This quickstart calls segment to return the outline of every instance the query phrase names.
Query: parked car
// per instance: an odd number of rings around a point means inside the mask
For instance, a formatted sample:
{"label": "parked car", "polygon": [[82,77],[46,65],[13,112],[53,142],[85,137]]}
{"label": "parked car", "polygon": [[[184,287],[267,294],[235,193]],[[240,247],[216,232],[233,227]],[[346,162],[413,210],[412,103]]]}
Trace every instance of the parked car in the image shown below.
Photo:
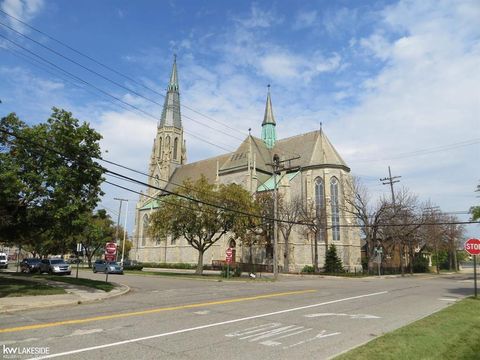
{"label": "parked car", "polygon": [[119,264],[116,262],[108,262],[104,260],[96,260],[92,267],[92,269],[94,273],[98,272],[102,272],[114,274],[123,274],[123,267]]}
{"label": "parked car", "polygon": [[41,260],[37,258],[24,258],[20,264],[21,273],[22,272],[29,273],[39,272],[39,268],[40,266]]}
{"label": "parked car", "polygon": [[66,263],[63,259],[42,259],[40,265],[39,272],[41,273],[58,274],[65,274],[69,275],[71,274],[71,270],[70,265]]}
{"label": "parked car", "polygon": [[0,253],[0,268],[8,268],[8,259],[7,254],[4,253]]}

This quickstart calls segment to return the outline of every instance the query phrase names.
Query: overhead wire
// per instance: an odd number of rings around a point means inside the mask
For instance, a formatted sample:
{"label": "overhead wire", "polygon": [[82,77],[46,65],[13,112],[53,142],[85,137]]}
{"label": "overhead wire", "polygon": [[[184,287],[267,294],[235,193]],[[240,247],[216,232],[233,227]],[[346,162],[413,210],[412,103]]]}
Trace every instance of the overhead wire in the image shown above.
{"label": "overhead wire", "polygon": [[[25,51],[47,63],[59,70],[67,74],[77,80],[93,88],[103,94],[110,97],[119,102],[153,119],[158,120],[156,116],[142,109],[135,105],[133,105],[108,92],[85,80],[77,76],[55,64],[50,61],[19,44],[5,36],[0,33],[0,38],[4,39]],[[211,142],[184,129],[183,131],[187,134],[201,141],[228,152],[233,152],[233,149],[229,149],[217,144]]]}

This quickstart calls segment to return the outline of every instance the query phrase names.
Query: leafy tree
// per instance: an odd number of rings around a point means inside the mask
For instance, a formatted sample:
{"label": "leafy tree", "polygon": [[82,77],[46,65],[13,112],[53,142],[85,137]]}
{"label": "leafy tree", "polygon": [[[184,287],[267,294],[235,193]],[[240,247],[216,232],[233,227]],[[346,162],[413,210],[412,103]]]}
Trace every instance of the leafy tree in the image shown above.
{"label": "leafy tree", "polygon": [[303,207],[302,203],[302,199],[299,197],[295,197],[289,200],[280,197],[278,203],[278,215],[279,219],[284,221],[278,223],[278,227],[283,237],[285,243],[284,256],[284,272],[289,272],[290,252],[290,248],[289,239],[296,221],[297,223],[301,216]]}
{"label": "leafy tree", "polygon": [[203,254],[226,234],[230,232],[237,237],[243,237],[247,234],[251,219],[234,212],[213,207],[204,204],[200,202],[213,203],[224,208],[233,209],[249,213],[254,207],[252,196],[238,184],[232,184],[215,186],[209,183],[204,175],[195,182],[188,180],[184,182],[182,186],[176,189],[177,193],[198,200],[199,202],[192,201],[178,196],[170,196],[166,198],[162,205],[152,216],[150,222],[150,232],[154,236],[164,239],[169,235],[176,239],[183,237],[192,247],[198,251],[198,258],[196,274],[203,274]]}
{"label": "leafy tree", "polygon": [[[472,215],[472,220],[475,221],[480,219],[480,206],[473,206],[475,207],[471,207],[470,211]],[[478,186],[477,184],[477,189],[474,191],[479,192],[480,192],[480,183]]]}
{"label": "leafy tree", "polygon": [[84,214],[82,220],[84,228],[82,233],[76,236],[77,241],[82,244],[89,267],[91,267],[92,258],[102,249],[103,249],[106,243],[114,240],[116,228],[115,224],[105,210],[101,209],[95,214]]}
{"label": "leafy tree", "polygon": [[328,249],[326,254],[324,271],[327,273],[337,273],[342,272],[344,271],[343,267],[342,262],[339,257],[338,257],[336,248],[334,244],[331,244]]}
{"label": "leafy tree", "polygon": [[91,128],[88,123],[81,123],[65,110],[53,108],[52,116],[45,123],[29,126],[12,113],[0,120],[0,238],[3,242],[37,246],[38,241],[51,241],[51,248],[64,253],[69,246],[73,236],[83,231],[82,214],[89,213],[94,209],[102,194],[100,187],[103,180],[102,176],[103,170],[93,159],[101,157],[99,142],[102,136]]}

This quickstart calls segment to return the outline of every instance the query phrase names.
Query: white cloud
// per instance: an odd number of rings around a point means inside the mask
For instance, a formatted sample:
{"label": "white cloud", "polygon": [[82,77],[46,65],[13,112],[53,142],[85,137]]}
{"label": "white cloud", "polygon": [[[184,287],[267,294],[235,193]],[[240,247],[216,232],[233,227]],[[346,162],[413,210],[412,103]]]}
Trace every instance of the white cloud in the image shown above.
{"label": "white cloud", "polygon": [[260,9],[257,4],[253,3],[250,9],[250,13],[248,17],[236,18],[236,21],[246,28],[267,28],[273,25],[282,23],[284,18],[272,10],[268,11]]}
{"label": "white cloud", "polygon": [[314,10],[310,11],[302,10],[297,13],[293,24],[293,29],[296,30],[302,29],[310,27],[315,24],[317,19],[318,15],[317,11]]}
{"label": "white cloud", "polygon": [[[5,0],[0,4],[0,8],[8,14],[25,22],[31,21],[44,7],[44,0]],[[16,30],[21,32],[25,32],[27,28],[23,25],[17,21],[11,18],[7,18],[10,24]]]}
{"label": "white cloud", "polygon": [[[386,65],[374,76],[362,83],[363,94],[359,98],[359,105],[345,112],[330,133],[340,140],[336,145],[355,171],[364,174],[377,174],[382,178],[385,174],[387,165],[391,165],[397,175],[403,175],[402,183],[409,186],[414,192],[421,192],[423,197],[430,197],[446,210],[466,210],[470,193],[470,204],[475,203],[473,190],[480,177],[478,165],[479,145],[450,148],[444,151],[410,157],[398,157],[394,155],[420,149],[435,148],[480,137],[480,124],[477,117],[480,112],[480,97],[478,91],[480,80],[480,29],[470,15],[465,15],[466,8],[477,14],[480,4],[468,1],[462,2],[435,1],[427,2],[400,1],[399,3],[381,11],[383,25],[374,29],[373,34],[361,40],[359,46],[373,51],[373,55],[384,60]],[[343,136],[346,132],[351,138]]]}

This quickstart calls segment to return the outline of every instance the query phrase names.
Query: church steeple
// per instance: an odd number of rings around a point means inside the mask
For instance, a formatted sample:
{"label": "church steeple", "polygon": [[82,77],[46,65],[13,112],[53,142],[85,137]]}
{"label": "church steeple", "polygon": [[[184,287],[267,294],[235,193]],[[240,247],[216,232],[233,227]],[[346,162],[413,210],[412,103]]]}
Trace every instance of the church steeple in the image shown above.
{"label": "church steeple", "polygon": [[[162,113],[157,129],[157,133],[152,151],[149,169],[149,183],[158,187],[165,187],[176,168],[186,163],[186,148],[183,136],[183,129],[181,120],[179,86],[176,59],[174,55],[174,59]],[[146,193],[151,195],[156,191],[149,188]]]}
{"label": "church steeple", "polygon": [[176,59],[176,55],[175,54],[169,83],[167,89],[167,94],[166,94],[162,113],[161,118],[159,123],[159,127],[174,127],[178,129],[182,128],[180,108],[180,100],[178,79]]}
{"label": "church steeple", "polygon": [[266,105],[264,117],[262,124],[262,132],[261,136],[268,149],[270,149],[274,147],[276,139],[276,128],[275,130],[276,125],[273,113],[273,110],[271,100],[270,89],[270,85],[268,85],[268,89]]}

